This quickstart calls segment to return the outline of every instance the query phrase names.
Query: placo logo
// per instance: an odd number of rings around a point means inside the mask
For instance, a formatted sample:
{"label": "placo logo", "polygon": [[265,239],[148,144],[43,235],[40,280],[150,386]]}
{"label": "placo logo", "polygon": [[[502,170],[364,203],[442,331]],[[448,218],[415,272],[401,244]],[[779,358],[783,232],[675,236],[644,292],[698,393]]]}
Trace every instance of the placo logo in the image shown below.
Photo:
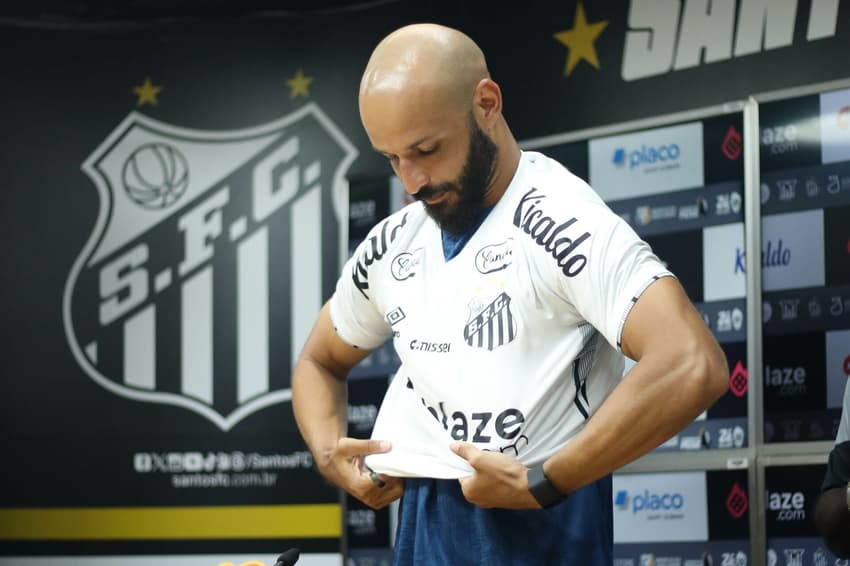
{"label": "placo logo", "polygon": [[698,187],[704,185],[702,122],[686,124],[590,140],[589,145],[589,180],[601,197],[608,201],[645,196],[679,189]]}
{"label": "placo logo", "polygon": [[614,504],[614,543],[645,542],[706,541],[708,536],[707,515],[707,496],[705,472],[688,472],[682,473],[615,474],[613,482]]}
{"label": "placo logo", "polygon": [[677,143],[654,146],[642,145],[638,148],[628,150],[622,147],[615,150],[613,161],[618,167],[623,167],[628,160],[629,169],[633,170],[639,167],[666,163],[671,166],[676,166],[675,164],[681,154],[681,150]]}
{"label": "placo logo", "polygon": [[703,265],[704,301],[714,301],[746,297],[744,242],[744,224],[739,222],[703,228]]}
{"label": "placo logo", "polygon": [[824,224],[823,211],[818,209],[806,211],[765,216],[762,222],[762,245],[763,289],[767,291],[822,286],[825,281],[824,238]]}
{"label": "placo logo", "polygon": [[632,514],[662,511],[680,511],[684,506],[685,502],[684,495],[680,493],[657,492],[652,492],[645,490],[641,493],[631,495],[626,490],[618,492],[616,505],[620,509],[630,510]]}
{"label": "placo logo", "polygon": [[820,95],[821,157],[824,164],[832,163],[840,161],[850,160],[850,89],[824,93]]}
{"label": "placo logo", "polygon": [[625,148],[619,147],[614,151],[614,155],[612,161],[615,166],[622,168],[626,163],[626,157],[627,153]]}

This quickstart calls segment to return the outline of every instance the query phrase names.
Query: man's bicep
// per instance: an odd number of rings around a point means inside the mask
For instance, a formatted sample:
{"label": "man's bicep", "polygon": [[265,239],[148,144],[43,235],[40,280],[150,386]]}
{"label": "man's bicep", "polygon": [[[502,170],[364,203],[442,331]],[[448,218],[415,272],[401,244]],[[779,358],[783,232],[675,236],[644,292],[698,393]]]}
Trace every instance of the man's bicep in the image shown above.
{"label": "man's bicep", "polygon": [[344,341],[335,330],[329,311],[329,303],[326,303],[320,311],[313,328],[305,343],[300,356],[301,360],[316,364],[326,369],[336,376],[343,378],[347,376],[351,369],[367,357],[372,350],[355,347]]}
{"label": "man's bicep", "polygon": [[674,353],[679,349],[685,349],[713,339],[707,326],[688,298],[678,280],[673,277],[664,277],[655,281],[644,290],[630,311],[623,325],[621,344],[624,354],[638,362],[647,352],[667,352]]}

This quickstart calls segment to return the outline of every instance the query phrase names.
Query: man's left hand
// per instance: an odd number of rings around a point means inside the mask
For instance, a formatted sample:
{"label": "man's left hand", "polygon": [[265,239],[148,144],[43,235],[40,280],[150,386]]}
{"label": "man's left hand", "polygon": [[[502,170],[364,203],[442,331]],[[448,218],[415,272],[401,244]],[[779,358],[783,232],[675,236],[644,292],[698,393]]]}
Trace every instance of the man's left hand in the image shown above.
{"label": "man's left hand", "polygon": [[480,450],[472,444],[464,442],[454,442],[449,446],[453,452],[467,461],[474,470],[472,475],[459,480],[465,498],[470,502],[482,508],[532,509],[541,507],[528,490],[527,468],[512,457],[499,453]]}

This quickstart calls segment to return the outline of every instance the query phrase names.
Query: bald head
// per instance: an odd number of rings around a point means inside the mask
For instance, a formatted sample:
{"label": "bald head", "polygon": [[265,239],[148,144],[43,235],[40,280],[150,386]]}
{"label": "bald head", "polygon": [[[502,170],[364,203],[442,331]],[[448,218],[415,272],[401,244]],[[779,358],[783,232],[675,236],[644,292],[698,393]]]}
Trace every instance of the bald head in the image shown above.
{"label": "bald head", "polygon": [[454,29],[434,24],[414,24],[396,30],[381,41],[372,54],[361,81],[360,92],[361,111],[371,97],[388,95],[393,96],[428,96],[441,98],[443,104],[448,104],[464,112],[468,112],[475,88],[482,79],[489,77],[484,55],[479,47],[466,35]]}
{"label": "bald head", "polygon": [[433,24],[416,24],[400,28],[383,39],[373,51],[361,80],[359,102],[361,120],[374,149],[386,157],[408,192],[426,201],[430,205],[429,211],[441,226],[451,231],[463,224],[462,220],[472,218],[482,205],[493,205],[505,190],[519,163],[520,150],[503,117],[501,89],[490,77],[482,50],[467,36],[455,29]]}

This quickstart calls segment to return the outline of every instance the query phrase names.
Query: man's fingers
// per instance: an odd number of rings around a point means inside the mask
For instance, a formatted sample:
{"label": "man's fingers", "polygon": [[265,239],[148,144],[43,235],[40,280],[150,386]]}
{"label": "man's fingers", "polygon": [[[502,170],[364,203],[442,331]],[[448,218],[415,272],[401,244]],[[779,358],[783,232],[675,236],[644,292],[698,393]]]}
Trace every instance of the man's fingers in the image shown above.
{"label": "man's fingers", "polygon": [[337,452],[342,455],[348,457],[386,452],[391,449],[391,442],[383,440],[346,438],[339,439],[337,447]]}
{"label": "man's fingers", "polygon": [[481,451],[471,443],[461,442],[454,442],[450,445],[450,449],[456,454],[468,462],[474,467],[474,460]]}
{"label": "man's fingers", "polygon": [[384,487],[379,487],[373,483],[371,479],[367,475],[365,480],[361,480],[357,482],[356,491],[351,493],[364,503],[372,508],[377,509],[384,507],[401,496],[403,491],[403,482],[398,478],[386,476],[380,476],[380,480],[384,482]]}

